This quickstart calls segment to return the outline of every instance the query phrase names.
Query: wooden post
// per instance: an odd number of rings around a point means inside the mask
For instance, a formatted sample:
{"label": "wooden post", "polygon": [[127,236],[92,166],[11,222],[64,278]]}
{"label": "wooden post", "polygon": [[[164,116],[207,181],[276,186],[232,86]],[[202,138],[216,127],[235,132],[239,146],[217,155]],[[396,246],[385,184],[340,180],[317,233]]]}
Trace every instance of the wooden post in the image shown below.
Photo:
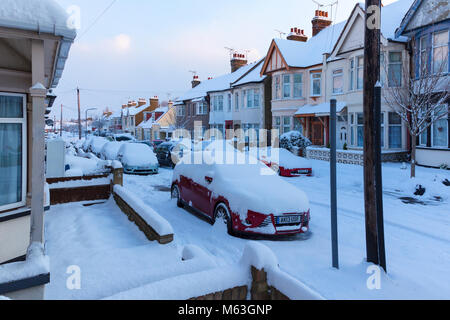
{"label": "wooden post", "polygon": [[375,181],[375,155],[374,140],[375,136],[374,115],[374,106],[375,86],[379,79],[380,71],[380,37],[381,15],[381,5],[380,0],[366,0],[365,35],[364,60],[364,153],[364,188],[365,210],[366,238],[367,261],[375,264],[379,264],[377,225],[376,188]]}

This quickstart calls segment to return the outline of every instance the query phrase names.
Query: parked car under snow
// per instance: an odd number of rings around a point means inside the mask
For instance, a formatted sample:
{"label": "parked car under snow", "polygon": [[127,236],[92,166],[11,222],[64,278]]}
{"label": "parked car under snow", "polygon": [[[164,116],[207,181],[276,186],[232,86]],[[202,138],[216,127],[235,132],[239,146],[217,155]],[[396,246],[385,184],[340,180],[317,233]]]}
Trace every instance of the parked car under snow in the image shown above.
{"label": "parked car under snow", "polygon": [[[178,163],[174,170],[171,192],[172,198],[176,199],[178,207],[190,207],[214,223],[217,218],[223,218],[230,234],[288,235],[306,233],[309,229],[310,212],[309,201],[304,192],[282,179],[272,170],[256,159],[246,155],[246,165],[237,160],[235,164],[218,164],[205,151],[202,155],[204,160],[202,164],[196,164]],[[241,152],[233,152],[240,158]],[[233,155],[225,155],[231,159]]]}
{"label": "parked car under snow", "polygon": [[100,155],[103,160],[117,160],[117,156],[121,146],[125,143],[121,142],[112,141],[105,144],[103,147]]}
{"label": "parked car under snow", "polygon": [[312,176],[312,166],[308,159],[294,155],[289,151],[285,149],[281,148],[270,148],[265,149],[259,149],[259,159],[265,164],[273,169],[281,176],[287,177],[308,176]]}
{"label": "parked car under snow", "polygon": [[118,153],[117,158],[122,164],[124,169],[124,173],[131,174],[140,174],[145,175],[158,173],[159,165],[156,157],[154,153],[150,147],[144,144],[138,143],[124,143],[120,148]]}

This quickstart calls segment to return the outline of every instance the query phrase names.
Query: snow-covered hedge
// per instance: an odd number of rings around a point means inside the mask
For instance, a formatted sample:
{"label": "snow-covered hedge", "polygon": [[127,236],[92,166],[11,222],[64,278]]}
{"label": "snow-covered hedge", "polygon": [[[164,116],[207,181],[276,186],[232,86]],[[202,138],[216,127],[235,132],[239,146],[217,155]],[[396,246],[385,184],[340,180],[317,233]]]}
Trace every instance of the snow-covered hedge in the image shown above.
{"label": "snow-covered hedge", "polygon": [[158,214],[155,210],[148,206],[138,197],[123,187],[119,185],[114,185],[114,192],[124,201],[150,226],[161,236],[165,236],[170,235],[174,233],[173,229],[169,222]]}
{"label": "snow-covered hedge", "polygon": [[301,132],[295,131],[291,131],[284,134],[280,137],[280,148],[282,148],[294,151],[295,150],[302,150],[304,155],[306,153],[306,149],[307,147],[312,145],[311,141],[300,133]]}

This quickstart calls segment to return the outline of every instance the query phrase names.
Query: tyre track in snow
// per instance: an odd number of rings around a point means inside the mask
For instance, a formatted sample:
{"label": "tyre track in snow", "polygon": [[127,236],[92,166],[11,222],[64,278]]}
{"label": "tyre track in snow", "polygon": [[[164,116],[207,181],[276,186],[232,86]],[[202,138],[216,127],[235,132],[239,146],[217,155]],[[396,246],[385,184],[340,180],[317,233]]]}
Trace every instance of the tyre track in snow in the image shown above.
{"label": "tyre track in snow", "polygon": [[[421,230],[405,226],[385,219],[384,221],[386,225],[397,228],[420,235],[426,237],[448,244],[449,240],[425,232]],[[357,211],[349,209],[343,209],[342,207],[338,207],[338,214],[342,215],[351,219],[360,220],[364,218],[364,216],[361,216],[361,213]],[[314,201],[310,200],[310,203],[323,207],[330,208],[330,205],[322,202]]]}

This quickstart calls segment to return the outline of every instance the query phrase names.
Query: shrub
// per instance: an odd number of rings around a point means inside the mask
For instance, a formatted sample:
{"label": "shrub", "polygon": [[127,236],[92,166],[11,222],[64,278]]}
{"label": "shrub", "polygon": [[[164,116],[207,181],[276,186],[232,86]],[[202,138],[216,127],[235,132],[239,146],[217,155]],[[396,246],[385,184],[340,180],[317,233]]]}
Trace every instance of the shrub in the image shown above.
{"label": "shrub", "polygon": [[303,154],[306,154],[306,148],[312,144],[310,140],[302,135],[300,132],[296,131],[292,131],[282,135],[280,138],[280,147],[286,149],[293,151],[291,150],[302,150]]}

